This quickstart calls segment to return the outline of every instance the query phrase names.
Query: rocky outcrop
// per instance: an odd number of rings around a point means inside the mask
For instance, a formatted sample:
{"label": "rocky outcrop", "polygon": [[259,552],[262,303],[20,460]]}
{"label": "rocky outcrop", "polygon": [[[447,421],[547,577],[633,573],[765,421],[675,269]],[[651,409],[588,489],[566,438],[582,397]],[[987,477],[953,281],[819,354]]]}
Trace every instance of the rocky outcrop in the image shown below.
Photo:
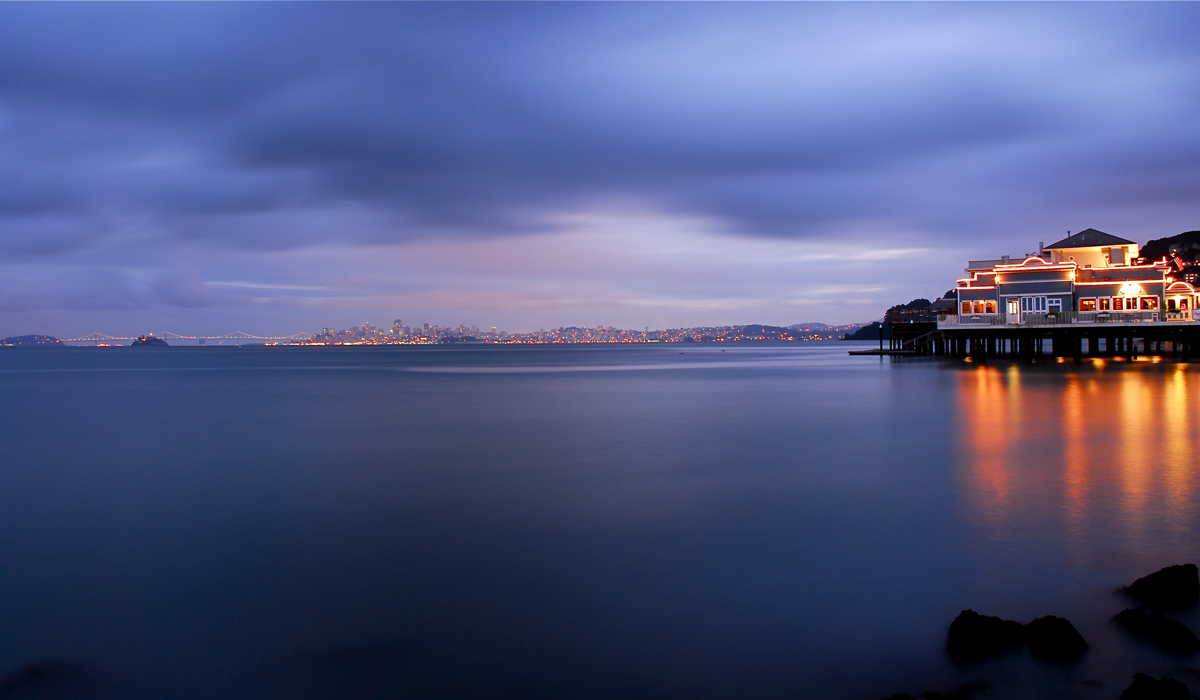
{"label": "rocky outcrop", "polygon": [[1046,616],[1036,619],[1024,626],[1025,638],[1032,655],[1043,660],[1061,662],[1072,661],[1083,655],[1090,648],[1083,637],[1069,621],[1063,618],[1052,616]]}
{"label": "rocky outcrop", "polygon": [[963,610],[951,624],[947,642],[947,651],[958,661],[968,662],[999,654],[1015,651],[1028,644],[1031,654],[1042,661],[1065,662],[1076,660],[1089,649],[1089,645],[1068,619],[1052,616],[1040,617],[1025,625],[998,617],[981,615],[972,610]]}
{"label": "rocky outcrop", "polygon": [[58,693],[87,687],[89,674],[84,666],[74,661],[62,659],[48,659],[27,664],[9,675],[0,678],[0,698],[59,697]]}
{"label": "rocky outcrop", "polygon": [[1175,607],[1194,604],[1200,599],[1200,571],[1195,564],[1184,564],[1166,567],[1154,573],[1139,579],[1122,590],[1135,598],[1143,604],[1158,607]]}
{"label": "rocky outcrop", "polygon": [[130,347],[167,347],[168,343],[161,338],[150,336],[139,336],[136,340],[131,343]]}
{"label": "rocky outcrop", "polygon": [[1161,679],[1156,679],[1145,674],[1138,673],[1134,675],[1132,684],[1122,693],[1119,700],[1192,700],[1186,684],[1175,680],[1165,678]]}
{"label": "rocky outcrop", "polygon": [[[1051,615],[1037,618],[1025,625],[998,617],[982,615],[968,608],[953,619],[947,636],[946,651],[958,663],[969,663],[998,655],[1016,652],[1027,646],[1032,658],[1057,665],[1074,662],[1087,653],[1090,647],[1084,638],[1069,620]],[[1171,608],[1200,603],[1200,570],[1194,563],[1167,567],[1138,579],[1120,591],[1144,603],[1137,607],[1124,610],[1112,619],[1129,634],[1148,642],[1169,653],[1189,656],[1200,650],[1200,639],[1184,624],[1163,614],[1157,607]],[[1170,678],[1158,679],[1138,672],[1121,700],[1183,700],[1190,697],[1186,684]],[[893,695],[886,700],[959,700],[987,686],[985,682],[959,688],[949,694],[928,691],[916,697],[906,694]],[[1200,679],[1200,671],[1189,669],[1196,677]],[[1097,680],[1084,683],[1102,686]],[[976,670],[990,670],[992,666],[983,666]]]}
{"label": "rocky outcrop", "polygon": [[985,616],[968,609],[961,612],[950,625],[946,650],[956,659],[962,661],[971,661],[1002,653],[1014,651],[1020,648],[1025,640],[1023,627],[1020,623],[991,616]]}
{"label": "rocky outcrop", "polygon": [[1136,608],[1127,609],[1115,616],[1114,620],[1123,628],[1133,635],[1152,643],[1166,651],[1177,654],[1192,654],[1200,647],[1200,640],[1184,625],[1178,621],[1164,615],[1156,609],[1146,606],[1140,606]]}

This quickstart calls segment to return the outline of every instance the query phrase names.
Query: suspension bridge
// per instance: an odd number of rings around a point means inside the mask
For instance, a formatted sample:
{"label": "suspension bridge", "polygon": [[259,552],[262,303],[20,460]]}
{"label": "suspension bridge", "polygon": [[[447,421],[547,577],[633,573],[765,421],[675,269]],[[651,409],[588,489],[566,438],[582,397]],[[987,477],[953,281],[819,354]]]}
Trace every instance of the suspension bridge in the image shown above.
{"label": "suspension bridge", "polygon": [[[251,341],[290,342],[310,339],[312,334],[301,332],[286,336],[264,336],[254,335],[240,331],[222,335],[183,335],[170,332],[152,333],[146,335],[166,340],[201,341],[218,341],[218,344],[225,341]],[[62,343],[73,344],[105,344],[117,342],[130,342],[136,340],[138,336],[125,337],[121,336],[113,336],[97,332],[78,338],[62,339]]]}

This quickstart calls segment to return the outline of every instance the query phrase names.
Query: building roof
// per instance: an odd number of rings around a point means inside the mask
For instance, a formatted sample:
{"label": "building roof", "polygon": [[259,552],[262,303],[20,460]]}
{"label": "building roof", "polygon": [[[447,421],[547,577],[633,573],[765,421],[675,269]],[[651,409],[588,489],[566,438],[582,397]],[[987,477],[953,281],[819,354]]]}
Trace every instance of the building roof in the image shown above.
{"label": "building roof", "polygon": [[1068,249],[1090,247],[1134,244],[1134,242],[1093,229],[1089,228],[1050,245],[1044,246],[1045,250]]}

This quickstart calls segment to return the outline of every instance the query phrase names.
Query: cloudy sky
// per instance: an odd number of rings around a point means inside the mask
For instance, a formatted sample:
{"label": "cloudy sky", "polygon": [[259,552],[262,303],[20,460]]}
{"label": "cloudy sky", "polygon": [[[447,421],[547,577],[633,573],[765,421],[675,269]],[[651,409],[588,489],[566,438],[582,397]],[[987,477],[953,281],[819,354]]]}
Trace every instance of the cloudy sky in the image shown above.
{"label": "cloudy sky", "polygon": [[1200,4],[139,4],[0,4],[0,335],[164,332],[284,334],[366,322],[495,326],[515,331],[571,325],[651,326],[858,321],[877,318],[890,303],[946,292],[968,259],[1018,254],[1089,226],[1139,241],[1200,227]]}

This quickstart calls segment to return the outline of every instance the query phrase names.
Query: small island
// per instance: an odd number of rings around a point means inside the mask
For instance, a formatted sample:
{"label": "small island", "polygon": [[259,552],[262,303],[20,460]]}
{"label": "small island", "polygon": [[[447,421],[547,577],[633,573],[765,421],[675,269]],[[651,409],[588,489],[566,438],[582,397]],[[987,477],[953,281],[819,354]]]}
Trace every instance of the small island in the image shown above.
{"label": "small island", "polygon": [[63,342],[59,339],[51,336],[43,335],[22,335],[24,336],[7,337],[0,341],[0,346],[9,347],[33,347],[62,346]]}
{"label": "small island", "polygon": [[168,343],[161,338],[143,335],[140,336],[130,344],[130,347],[168,347]]}

